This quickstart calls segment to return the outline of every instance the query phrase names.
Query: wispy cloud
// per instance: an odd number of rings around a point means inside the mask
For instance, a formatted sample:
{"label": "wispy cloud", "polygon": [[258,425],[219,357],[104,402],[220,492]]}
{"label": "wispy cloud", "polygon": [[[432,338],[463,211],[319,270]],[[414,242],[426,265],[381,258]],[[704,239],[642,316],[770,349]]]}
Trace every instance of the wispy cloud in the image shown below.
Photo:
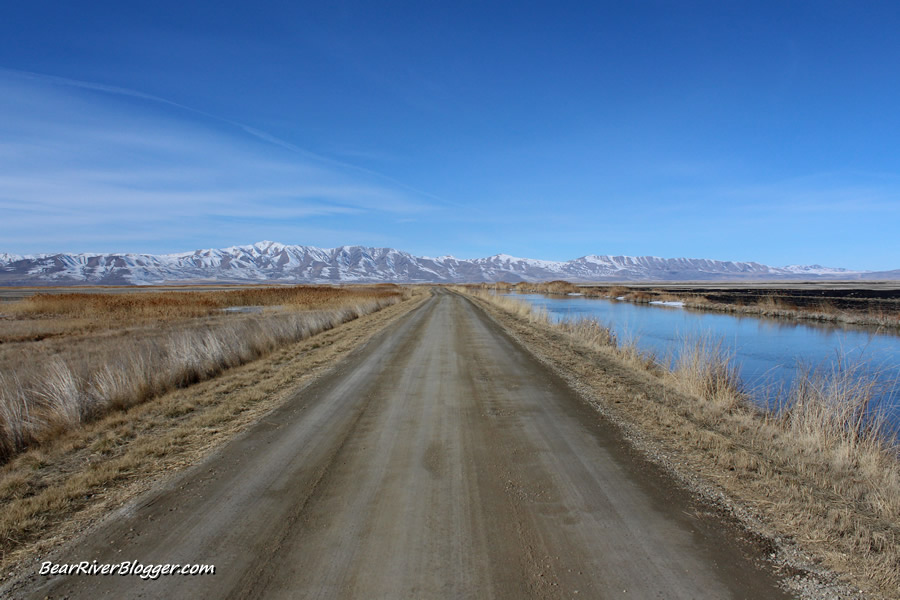
{"label": "wispy cloud", "polygon": [[134,98],[165,105],[209,119],[227,124],[261,140],[307,156],[328,160],[296,145],[281,139],[269,133],[247,125],[192,107],[157,96],[132,89],[32,72],[0,68],[0,77],[4,76],[8,78],[81,89],[119,96]]}
{"label": "wispy cloud", "polygon": [[3,77],[53,85],[80,89],[118,96],[133,98],[164,105],[202,117],[209,120],[225,124],[262,141],[300,155],[308,159],[332,166],[353,171],[383,180],[417,195],[450,205],[457,205],[420,189],[416,188],[386,174],[309,150],[280,138],[270,133],[251,126],[158,96],[126,88],[38,73],[0,68],[0,80]]}
{"label": "wispy cloud", "polygon": [[[88,239],[96,249],[166,250],[161,247],[121,248],[121,240],[171,240],[173,230],[190,237],[181,245],[204,244],[227,229],[243,228],[244,238],[269,237],[275,223],[281,231],[326,231],[338,222],[348,230],[377,229],[378,220],[431,212],[440,207],[433,199],[385,176],[317,155],[268,133],[157,97],[121,88],[61,78],[0,70],[0,209],[5,214],[0,229],[3,251],[24,252],[54,249],[78,250]],[[292,235],[284,241],[307,242]],[[380,237],[370,231],[368,240]]]}

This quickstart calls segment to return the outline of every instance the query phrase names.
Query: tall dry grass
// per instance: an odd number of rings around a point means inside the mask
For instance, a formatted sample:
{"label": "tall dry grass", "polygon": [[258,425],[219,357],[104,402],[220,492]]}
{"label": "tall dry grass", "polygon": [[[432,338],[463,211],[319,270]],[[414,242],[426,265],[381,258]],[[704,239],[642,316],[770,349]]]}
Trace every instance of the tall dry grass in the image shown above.
{"label": "tall dry grass", "polygon": [[754,303],[729,304],[714,302],[702,297],[683,300],[686,307],[709,311],[723,312],[782,319],[795,319],[863,326],[896,328],[900,327],[900,311],[879,309],[855,310],[842,310],[827,302],[822,302],[808,306],[799,306],[785,299],[768,296],[764,296]]}
{"label": "tall dry grass", "polygon": [[[867,477],[871,478],[876,472],[887,475],[892,469],[885,469],[882,458],[897,459],[897,431],[890,421],[891,411],[896,408],[890,399],[891,394],[872,374],[865,372],[863,363],[848,364],[840,361],[831,368],[805,369],[799,374],[794,383],[783,396],[778,398],[769,417],[800,442],[802,446],[826,459],[838,470],[859,469],[866,464]],[[895,500],[900,508],[900,497]],[[900,485],[893,488],[900,491]]]}
{"label": "tall dry grass", "polygon": [[726,348],[721,340],[717,340],[710,336],[685,337],[669,367],[669,379],[683,392],[703,399],[725,408],[733,408],[749,402],[735,362],[734,352]]}
{"label": "tall dry grass", "polygon": [[[181,387],[216,376],[224,370],[257,359],[288,343],[296,342],[402,300],[403,294],[396,289],[287,288],[217,293],[130,294],[117,296],[83,294],[37,297],[24,301],[18,311],[20,318],[42,319],[87,314],[93,319],[120,319],[127,324],[112,332],[88,336],[72,336],[38,348],[20,342],[19,352],[4,352],[0,380],[0,464],[28,447],[42,443],[114,409],[128,408],[174,388]],[[205,315],[210,307],[218,313],[223,306],[276,305],[292,307],[268,313],[187,320],[189,315]],[[134,322],[147,318],[154,320],[149,327],[136,327]]]}
{"label": "tall dry grass", "polygon": [[548,312],[542,308],[533,306],[527,302],[510,297],[491,294],[475,289],[463,287],[454,287],[455,290],[474,295],[487,300],[509,312],[527,320],[531,322],[550,324],[551,320]]}
{"label": "tall dry grass", "polygon": [[522,292],[536,293],[557,294],[579,293],[582,291],[577,286],[569,282],[562,280],[556,280],[548,282],[523,282],[516,285],[516,290]]}
{"label": "tall dry grass", "polygon": [[597,320],[588,318],[581,318],[570,321],[564,321],[557,324],[556,327],[564,331],[569,335],[580,340],[583,343],[595,349],[608,348],[619,349],[619,341],[612,329],[598,322]]}
{"label": "tall dry grass", "polygon": [[267,307],[282,306],[300,309],[310,309],[356,302],[360,297],[373,298],[389,297],[398,294],[397,286],[383,285],[343,287],[298,285],[294,286],[260,287],[223,291],[169,291],[159,292],[38,294],[4,306],[4,312],[14,316],[27,318],[43,317],[101,319],[115,321],[149,319],[161,320],[196,317],[213,314],[225,308],[253,306]]}

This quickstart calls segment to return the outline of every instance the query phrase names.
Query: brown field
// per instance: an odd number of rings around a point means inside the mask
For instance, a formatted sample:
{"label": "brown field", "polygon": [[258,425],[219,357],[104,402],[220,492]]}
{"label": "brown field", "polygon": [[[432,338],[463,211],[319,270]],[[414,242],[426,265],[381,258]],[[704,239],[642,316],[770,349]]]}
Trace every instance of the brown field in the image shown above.
{"label": "brown field", "polygon": [[93,420],[107,412],[141,403],[166,391],[210,378],[226,369],[266,355],[279,346],[302,339],[401,300],[408,292],[397,285],[332,287],[326,286],[257,287],[199,291],[195,288],[172,291],[107,288],[89,293],[60,290],[42,291],[2,305],[0,317],[0,463],[7,460],[17,452],[42,443],[71,428]]}

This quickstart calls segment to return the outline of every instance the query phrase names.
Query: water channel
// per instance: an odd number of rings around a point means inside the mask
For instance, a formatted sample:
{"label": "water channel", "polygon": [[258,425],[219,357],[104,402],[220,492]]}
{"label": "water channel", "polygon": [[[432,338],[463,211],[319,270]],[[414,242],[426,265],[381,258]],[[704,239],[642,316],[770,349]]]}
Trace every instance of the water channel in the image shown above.
{"label": "water channel", "polygon": [[760,402],[772,395],[773,391],[788,386],[806,368],[829,370],[849,367],[878,380],[881,403],[891,406],[894,424],[900,421],[900,337],[896,332],[796,320],[763,318],[693,310],[676,306],[647,305],[578,296],[550,296],[538,294],[508,294],[542,308],[556,321],[591,317],[610,327],[621,341],[635,340],[639,348],[663,360],[674,358],[686,340],[709,335],[732,353],[744,383]]}

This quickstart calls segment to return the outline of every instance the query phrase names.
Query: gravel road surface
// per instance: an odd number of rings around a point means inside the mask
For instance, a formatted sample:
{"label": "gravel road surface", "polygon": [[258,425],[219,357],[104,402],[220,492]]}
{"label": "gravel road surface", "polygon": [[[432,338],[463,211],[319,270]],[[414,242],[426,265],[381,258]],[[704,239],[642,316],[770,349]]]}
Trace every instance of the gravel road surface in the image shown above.
{"label": "gravel road surface", "polygon": [[131,576],[35,576],[19,595],[37,598],[555,598],[782,598],[774,576],[758,565],[748,544],[629,448],[620,435],[562,381],[506,335],[488,316],[462,296],[439,290],[429,300],[340,362],[335,368],[204,462],[120,511],[49,559],[69,563],[98,560],[98,564],[137,560],[144,564],[193,563],[214,564],[215,576],[165,576],[150,582]]}

